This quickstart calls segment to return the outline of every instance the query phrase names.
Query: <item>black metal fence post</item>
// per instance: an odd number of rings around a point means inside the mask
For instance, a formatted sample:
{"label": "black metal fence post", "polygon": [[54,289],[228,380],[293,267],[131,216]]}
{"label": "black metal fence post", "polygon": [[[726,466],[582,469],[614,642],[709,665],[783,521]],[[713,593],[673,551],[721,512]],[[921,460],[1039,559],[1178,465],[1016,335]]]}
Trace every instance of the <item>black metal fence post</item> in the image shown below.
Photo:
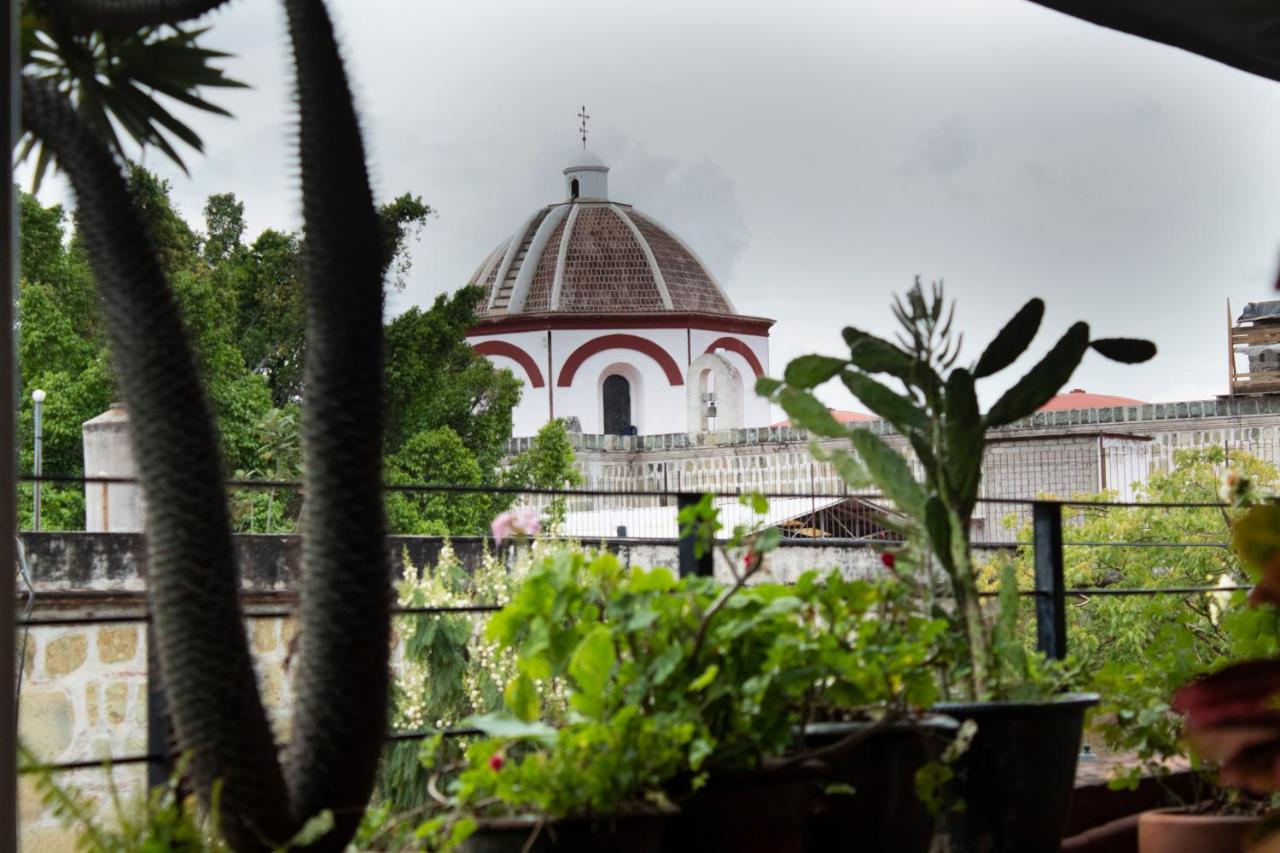
{"label": "black metal fence post", "polygon": [[166,784],[174,770],[174,764],[171,720],[164,697],[164,689],[152,624],[146,627],[147,673],[147,752],[149,756],[147,775],[148,790]]}
{"label": "black metal fence post", "polygon": [[1037,501],[1033,503],[1033,528],[1037,634],[1039,649],[1049,656],[1058,659],[1065,659],[1067,644],[1065,610],[1062,520],[1061,504]]}
{"label": "black metal fence post", "polygon": [[[697,535],[692,533],[681,536],[678,543],[679,575],[683,577],[692,576],[712,576],[714,572],[713,565],[713,554],[709,551],[700,557],[696,553]],[[687,507],[695,505],[704,497],[700,494],[680,493],[677,498],[677,514]]]}

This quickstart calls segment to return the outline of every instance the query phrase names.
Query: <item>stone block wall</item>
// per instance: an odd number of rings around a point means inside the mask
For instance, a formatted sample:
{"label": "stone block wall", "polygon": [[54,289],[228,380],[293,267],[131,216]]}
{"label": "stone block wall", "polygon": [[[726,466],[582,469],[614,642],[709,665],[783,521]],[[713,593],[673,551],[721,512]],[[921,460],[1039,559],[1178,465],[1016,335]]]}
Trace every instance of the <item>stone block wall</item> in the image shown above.
{"label": "stone block wall", "polygon": [[[23,659],[18,725],[20,739],[40,763],[63,763],[145,755],[147,751],[147,627],[141,623],[34,628],[17,636]],[[258,672],[260,690],[279,739],[285,739],[291,706],[291,689],[284,662],[294,630],[293,621],[273,618],[249,621],[248,632]],[[19,787],[20,849],[26,851],[73,851],[74,833],[65,829],[39,799],[32,777],[23,777]],[[58,772],[55,779],[73,786],[105,808],[111,802],[109,772],[102,767]],[[127,803],[145,788],[146,766],[130,764],[110,769],[115,788]],[[51,612],[41,607],[41,616]]]}

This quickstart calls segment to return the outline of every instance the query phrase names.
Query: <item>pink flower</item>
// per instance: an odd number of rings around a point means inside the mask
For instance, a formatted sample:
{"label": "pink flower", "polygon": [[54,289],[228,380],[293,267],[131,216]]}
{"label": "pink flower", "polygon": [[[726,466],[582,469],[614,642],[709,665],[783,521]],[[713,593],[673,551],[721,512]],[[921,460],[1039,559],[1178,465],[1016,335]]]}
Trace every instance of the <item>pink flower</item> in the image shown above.
{"label": "pink flower", "polygon": [[488,762],[490,769],[496,772],[501,770],[505,763],[505,761],[501,753],[496,753],[491,756]]}
{"label": "pink flower", "polygon": [[880,558],[883,565],[887,568],[892,569],[896,563],[896,556],[893,552],[885,551],[880,554]]}
{"label": "pink flower", "polygon": [[538,510],[534,507],[524,506],[500,514],[494,518],[491,524],[491,531],[495,544],[500,544],[505,540],[514,536],[520,538],[535,536],[540,531],[540,518]]}

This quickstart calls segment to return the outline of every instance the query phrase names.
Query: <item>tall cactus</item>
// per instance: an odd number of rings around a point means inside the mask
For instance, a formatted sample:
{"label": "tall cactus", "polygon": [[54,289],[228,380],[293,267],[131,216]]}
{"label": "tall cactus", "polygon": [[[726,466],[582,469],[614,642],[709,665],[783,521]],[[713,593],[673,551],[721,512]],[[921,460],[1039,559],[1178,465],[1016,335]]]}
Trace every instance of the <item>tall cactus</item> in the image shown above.
{"label": "tall cactus", "polygon": [[[1039,329],[1045,307],[1041,299],[1032,299],[1004,326],[971,367],[957,367],[961,339],[952,334],[953,305],[949,310],[939,284],[927,296],[918,280],[904,298],[895,299],[894,312],[901,328],[896,344],[850,326],[843,331],[850,357],[803,356],[788,363],[783,380],[761,378],[756,389],[779,403],[795,423],[822,437],[850,438],[856,457],[843,449],[824,452],[815,445],[814,452],[829,460],[851,484],[859,487],[875,483],[913,523],[909,531],[922,537],[949,580],[966,636],[970,667],[969,687],[975,699],[987,696],[993,690],[994,662],[989,633],[981,609],[970,544],[971,520],[979,491],[986,430],[1030,416],[1063,388],[1089,349],[1115,361],[1138,364],[1155,356],[1155,345],[1145,340],[1121,338],[1091,339],[1087,323],[1073,324],[1052,349],[982,414],[974,382],[1004,370],[1026,351]],[[907,439],[924,472],[924,483],[916,482],[905,459],[869,430],[841,425],[812,393],[814,387],[836,377],[872,412],[882,418]],[[875,376],[884,375],[903,384],[901,395]]]}
{"label": "tall cactus", "polygon": [[[120,387],[132,413],[132,438],[147,506],[148,594],[166,693],[181,748],[192,753],[191,778],[205,800],[220,783],[220,832],[237,851],[269,850],[293,837],[308,819],[327,809],[335,815],[335,827],[309,849],[341,851],[354,832],[372,787],[387,718],[390,585],[385,557],[381,482],[382,336],[381,243],[354,109],[327,13],[321,0],[285,0],[297,79],[304,218],[304,284],[309,336],[304,421],[307,466],[297,696],[292,738],[282,764],[258,693],[244,628],[216,432],[177,307],[140,212],[133,207],[117,161],[61,93],[41,83],[23,80],[23,120],[55,154],[76,192],[81,231],[101,291]],[[67,12],[78,25],[104,28],[174,21],[174,16],[202,12],[220,3],[173,0],[49,0],[55,12]]]}

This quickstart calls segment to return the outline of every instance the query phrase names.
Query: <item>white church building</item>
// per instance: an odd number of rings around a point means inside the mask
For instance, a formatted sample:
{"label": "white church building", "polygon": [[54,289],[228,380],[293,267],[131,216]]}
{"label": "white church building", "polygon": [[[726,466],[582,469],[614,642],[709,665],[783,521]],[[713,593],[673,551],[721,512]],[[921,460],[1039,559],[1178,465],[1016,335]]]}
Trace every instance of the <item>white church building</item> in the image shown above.
{"label": "white church building", "polygon": [[564,418],[587,434],[647,435],[761,427],[770,424],[770,405],[754,393],[755,380],[769,371],[769,319],[739,314],[719,283],[690,247],[658,222],[625,203],[609,199],[608,168],[595,154],[583,149],[563,171],[565,199],[535,211],[483,261],[471,280],[484,289],[476,325],[467,336],[472,347],[499,367],[510,369],[526,386],[514,415],[514,436],[530,436],[552,419]]}

